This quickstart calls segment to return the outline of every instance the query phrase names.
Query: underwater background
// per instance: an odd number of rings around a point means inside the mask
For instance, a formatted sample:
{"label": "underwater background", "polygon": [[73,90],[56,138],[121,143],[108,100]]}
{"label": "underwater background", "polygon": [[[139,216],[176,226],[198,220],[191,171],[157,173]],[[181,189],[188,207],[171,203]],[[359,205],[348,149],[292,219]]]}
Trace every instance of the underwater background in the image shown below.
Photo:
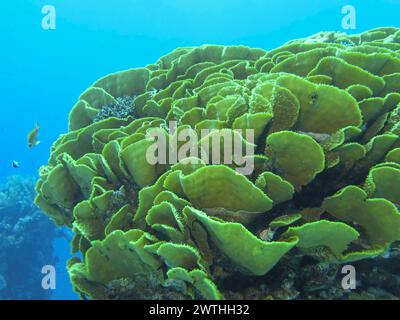
{"label": "underwater background", "polygon": [[[0,275],[2,266],[10,263],[12,270],[4,280],[9,286],[18,282],[10,276],[20,279],[26,278],[25,287],[19,282],[18,286],[7,291],[0,278],[0,299],[78,299],[77,295],[73,293],[65,267],[69,255],[68,231],[56,230],[44,215],[37,217],[37,208],[20,205],[20,192],[12,193],[10,188],[23,186],[27,204],[32,198],[27,190],[33,186],[29,179],[37,176],[37,169],[48,161],[50,146],[60,134],[67,131],[69,112],[80,94],[97,79],[109,73],[150,64],[177,47],[207,44],[242,45],[271,49],[293,39],[306,37],[321,31],[338,31],[357,33],[380,26],[399,26],[400,0],[360,0],[346,1],[324,0],[270,0],[204,0],[200,1],[182,0],[149,0],[143,1],[129,0],[99,1],[89,0],[45,1],[15,0],[0,2],[0,28],[2,36],[0,84],[1,103],[0,114],[0,144],[1,148],[0,167],[0,191],[8,196],[13,205],[12,210],[0,209],[0,224],[7,220],[9,225],[15,223],[14,217],[4,217],[8,215],[23,218],[30,215],[34,224],[27,229],[25,249],[27,245],[41,253],[33,258],[17,245],[8,244],[11,255],[0,255]],[[41,289],[41,266],[55,263],[57,271],[57,289],[48,293]],[[53,5],[57,11],[57,25],[55,30],[44,30],[40,24],[43,17],[41,10],[44,5]],[[346,5],[353,5],[357,11],[357,25],[355,30],[343,30],[341,8]],[[36,124],[41,126],[39,139],[42,143],[33,149],[27,147],[27,134]],[[19,260],[5,261],[12,256],[28,257],[28,261]],[[12,161],[17,161],[21,167],[13,168]],[[2,237],[0,247],[7,242]],[[30,295],[23,294],[30,290]]]}

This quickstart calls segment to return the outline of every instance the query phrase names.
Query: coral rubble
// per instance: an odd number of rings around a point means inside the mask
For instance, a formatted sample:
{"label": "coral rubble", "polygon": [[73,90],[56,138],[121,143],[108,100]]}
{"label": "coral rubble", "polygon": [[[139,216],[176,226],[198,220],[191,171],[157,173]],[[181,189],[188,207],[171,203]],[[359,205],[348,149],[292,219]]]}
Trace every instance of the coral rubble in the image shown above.
{"label": "coral rubble", "polygon": [[[70,113],[69,130],[54,143],[48,165],[41,167],[35,203],[59,225],[67,225],[76,234],[71,244],[73,251],[82,253],[82,259],[74,258],[67,264],[73,287],[83,298],[98,299],[244,299],[336,299],[379,296],[374,284],[363,279],[359,292],[344,292],[338,283],[338,271],[343,264],[354,264],[363,275],[366,261],[378,263],[400,241],[400,30],[396,28],[380,28],[357,35],[338,33],[321,33],[311,37],[292,41],[271,51],[240,46],[209,45],[180,48],[161,58],[154,64],[109,75],[97,81],[82,94]],[[241,144],[254,146],[254,170],[248,174],[237,173],[241,164],[234,161],[229,164],[208,163],[192,157],[178,163],[152,164],[147,161],[147,152],[154,142],[148,135],[155,130],[161,131],[166,141],[174,141],[183,129],[197,135],[203,129],[221,129],[230,137],[243,130],[254,130],[254,142],[240,134]],[[132,112],[108,111],[125,97],[135,97],[125,105],[135,108]],[[196,144],[195,149],[213,137],[211,133]],[[168,129],[170,121],[178,124],[175,131]],[[389,289],[388,296],[399,294]]]}

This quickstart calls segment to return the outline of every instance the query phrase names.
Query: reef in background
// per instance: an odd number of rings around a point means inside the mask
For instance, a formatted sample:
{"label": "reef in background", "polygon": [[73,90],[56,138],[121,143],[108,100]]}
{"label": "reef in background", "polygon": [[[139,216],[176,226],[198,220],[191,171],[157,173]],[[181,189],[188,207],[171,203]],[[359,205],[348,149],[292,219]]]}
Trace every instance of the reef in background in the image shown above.
{"label": "reef in background", "polygon": [[57,235],[56,227],[34,204],[34,199],[35,193],[34,189],[35,179],[19,176],[12,176],[7,179],[6,183],[0,186],[0,299],[4,300],[13,299],[50,299],[51,292],[44,290],[41,285],[42,275],[41,270],[44,265],[55,265],[57,261],[53,251],[53,242]]}
{"label": "reef in background", "polygon": [[[222,299],[226,298],[281,299],[346,298],[396,296],[397,292],[385,285],[382,279],[371,280],[374,267],[386,268],[382,258],[398,259],[394,253],[400,237],[400,29],[390,27],[377,29],[355,35],[340,33],[321,33],[308,38],[296,40],[270,51],[242,46],[209,45],[179,48],[150,65],[109,75],[97,81],[80,96],[69,117],[69,132],[61,136],[52,147],[49,163],[41,168],[35,203],[58,224],[69,227],[76,233],[70,247],[83,255],[69,260],[68,269],[74,288],[83,298],[98,299]],[[145,156],[154,142],[148,135],[157,131],[171,146],[182,131],[198,137],[203,129],[222,129],[225,136],[216,138],[218,147],[226,136],[240,139],[241,145],[255,147],[254,170],[246,175],[236,172],[242,165],[235,161],[225,164],[210,163],[190,154],[185,162],[152,165]],[[360,282],[357,292],[337,291],[339,265],[356,265]],[[210,153],[209,142],[215,138],[213,132],[193,145],[194,154]],[[237,130],[253,130],[255,141],[250,141]],[[135,97],[122,106],[118,102],[121,97]],[[175,131],[169,129],[170,121],[178,124]],[[230,156],[221,152],[221,163]]]}

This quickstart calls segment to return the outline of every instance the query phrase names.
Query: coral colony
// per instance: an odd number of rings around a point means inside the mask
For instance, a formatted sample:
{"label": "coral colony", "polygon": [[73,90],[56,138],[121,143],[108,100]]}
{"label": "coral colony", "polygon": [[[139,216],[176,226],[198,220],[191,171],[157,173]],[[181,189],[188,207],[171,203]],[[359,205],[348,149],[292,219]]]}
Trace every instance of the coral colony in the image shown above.
{"label": "coral colony", "polygon": [[[397,251],[400,238],[400,57],[400,29],[380,28],[357,35],[338,33],[320,33],[308,38],[292,41],[271,51],[240,46],[207,46],[179,48],[150,65],[109,75],[97,81],[80,96],[69,117],[69,131],[54,143],[48,165],[42,167],[37,185],[36,204],[58,224],[70,227],[75,235],[71,244],[73,252],[83,254],[68,261],[68,269],[74,289],[84,299],[263,299],[385,297],[399,294],[395,287],[363,279],[358,292],[346,292],[336,284],[340,266],[351,263],[367,273],[384,266],[382,258],[398,259]],[[150,164],[146,155],[155,142],[147,135],[156,128],[169,143],[184,129],[199,137],[202,129],[211,130],[208,135],[191,144],[189,149],[202,147],[200,141],[211,140],[214,133],[222,130],[228,136],[238,138],[242,146],[253,144],[255,153],[248,156],[255,165],[245,175],[236,170],[242,165],[234,161],[214,163],[189,155],[187,161]],[[255,136],[252,142],[239,133],[250,129]],[[387,278],[400,287],[390,275],[393,270],[386,270]],[[168,129],[170,122],[176,122],[176,131]],[[222,135],[213,140],[222,145]],[[186,142],[177,139],[179,147]]]}

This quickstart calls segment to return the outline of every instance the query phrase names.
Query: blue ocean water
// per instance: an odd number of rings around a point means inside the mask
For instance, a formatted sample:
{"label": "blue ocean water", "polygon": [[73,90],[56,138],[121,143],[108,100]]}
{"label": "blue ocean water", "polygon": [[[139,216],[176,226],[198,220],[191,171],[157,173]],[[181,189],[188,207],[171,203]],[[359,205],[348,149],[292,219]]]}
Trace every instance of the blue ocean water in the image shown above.
{"label": "blue ocean water", "polygon": [[[129,68],[142,66],[154,62],[161,56],[180,46],[192,46],[206,43],[227,44],[240,44],[267,49],[273,48],[291,39],[309,36],[320,31],[344,31],[355,33],[381,26],[399,26],[400,0],[354,0],[350,1],[328,0],[210,0],[195,1],[189,0],[116,0],[112,1],[78,0],[15,0],[0,2],[0,27],[2,38],[0,53],[0,94],[1,98],[0,119],[0,144],[1,148],[0,167],[0,181],[13,174],[36,175],[38,167],[47,162],[50,146],[60,134],[67,131],[68,113],[80,94],[97,79],[107,74]],[[54,244],[59,261],[57,266],[58,276],[57,288],[52,295],[52,299],[77,299],[76,295],[72,293],[64,263],[69,257],[69,244],[61,237]],[[44,5],[53,5],[57,11],[57,25],[55,30],[44,30],[40,24],[43,17],[41,10]],[[342,30],[342,10],[344,5],[353,5],[357,11],[357,24],[355,30]],[[36,149],[27,149],[26,136],[37,122],[41,126],[40,137],[41,143]],[[10,164],[16,159],[22,166],[16,171]]]}

